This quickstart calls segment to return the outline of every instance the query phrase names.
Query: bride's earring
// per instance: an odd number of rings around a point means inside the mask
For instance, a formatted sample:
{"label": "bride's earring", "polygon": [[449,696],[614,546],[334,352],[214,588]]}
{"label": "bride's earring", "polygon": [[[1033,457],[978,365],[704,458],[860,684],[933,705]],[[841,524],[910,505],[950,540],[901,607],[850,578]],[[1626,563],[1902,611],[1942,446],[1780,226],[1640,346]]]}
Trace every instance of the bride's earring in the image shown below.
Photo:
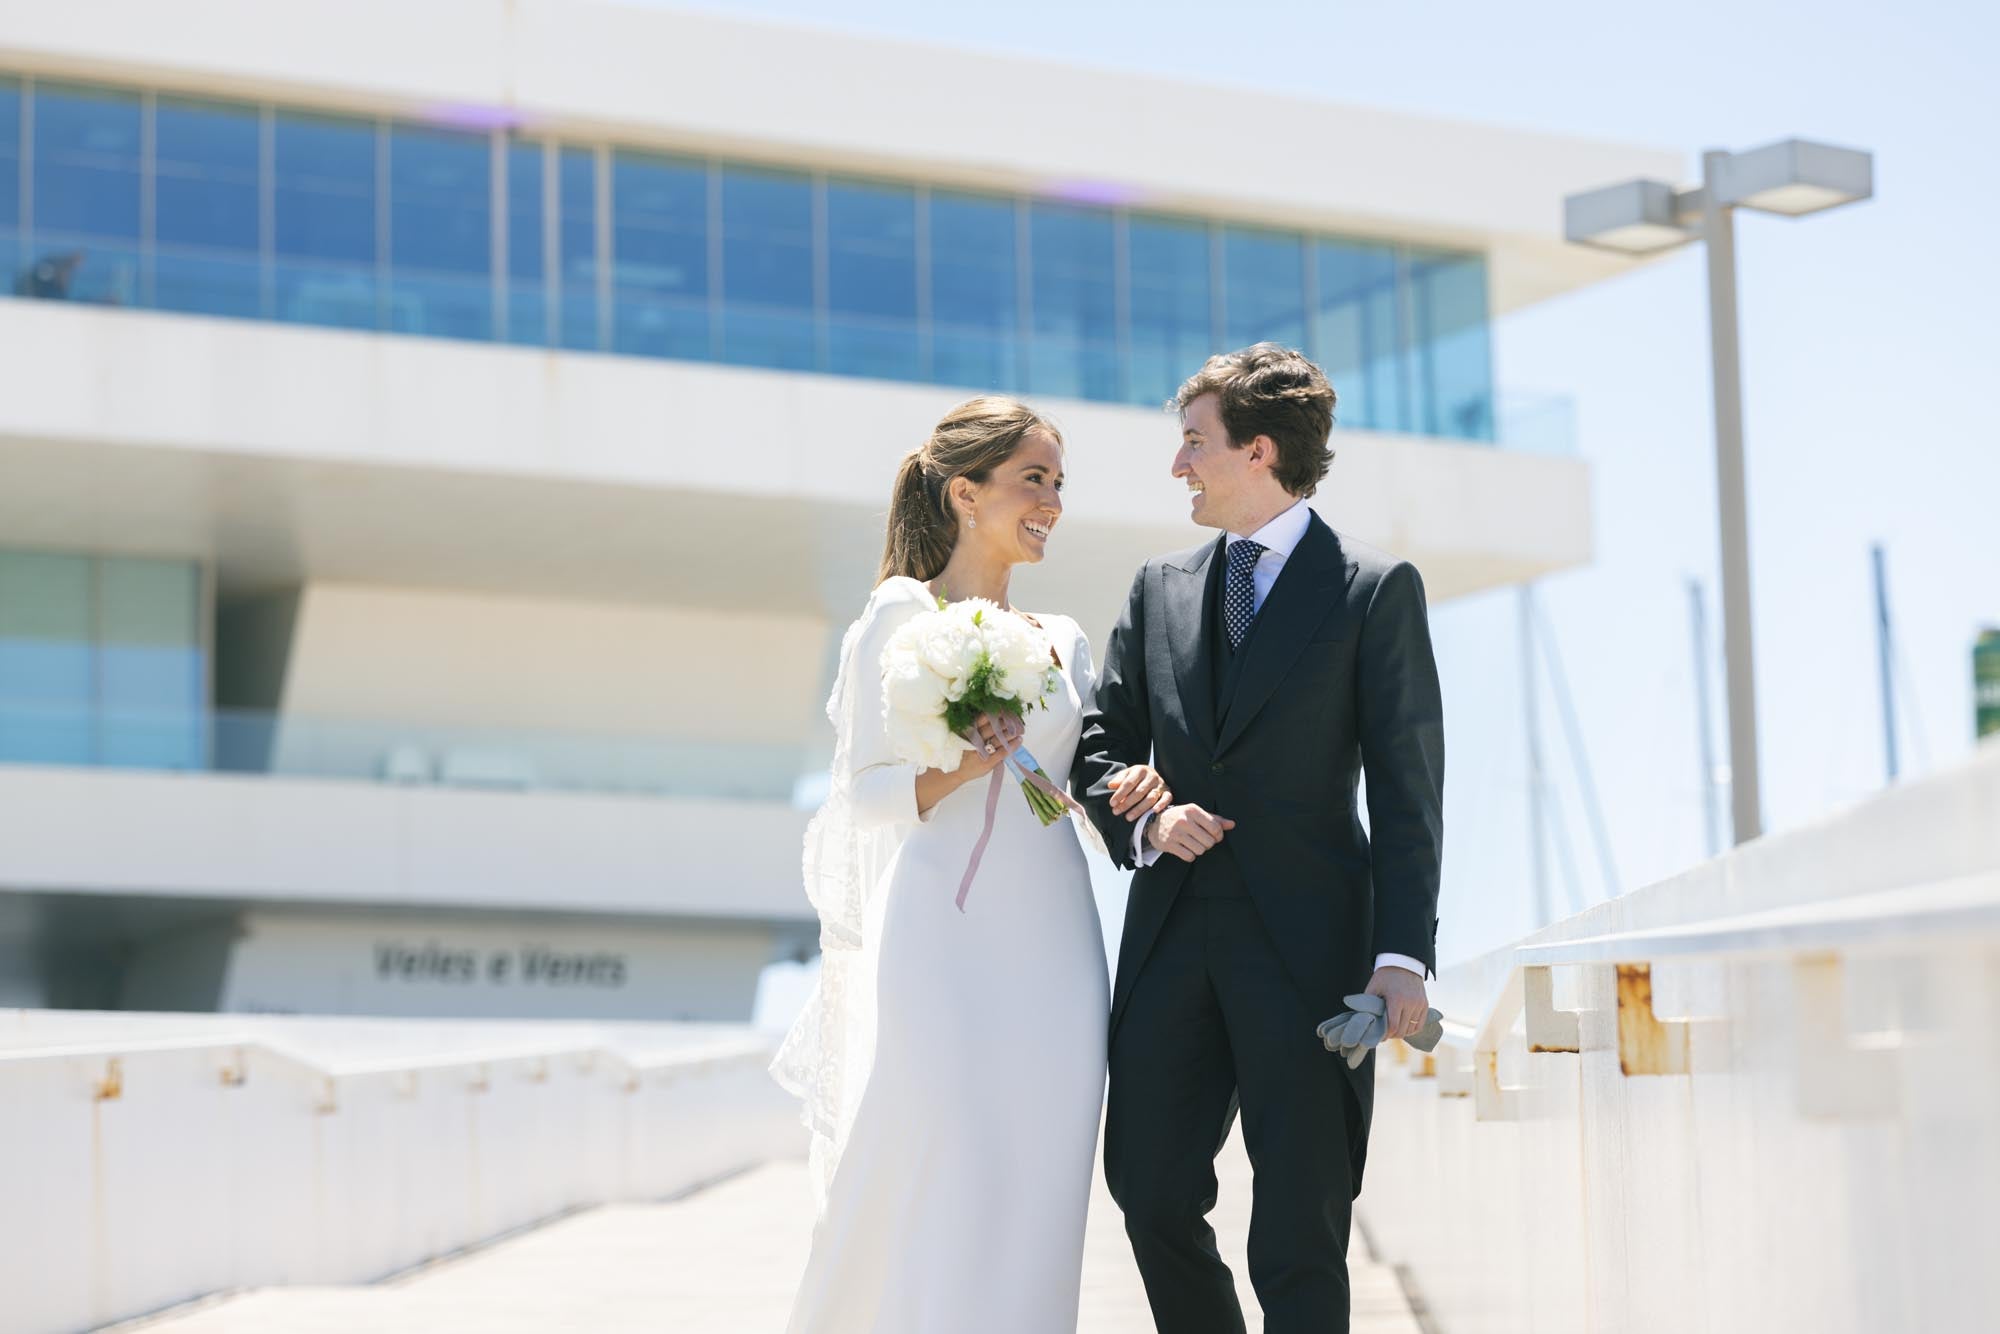
{"label": "bride's earring", "polygon": [[968,528],[976,528],[976,517],[969,517],[968,522]]}

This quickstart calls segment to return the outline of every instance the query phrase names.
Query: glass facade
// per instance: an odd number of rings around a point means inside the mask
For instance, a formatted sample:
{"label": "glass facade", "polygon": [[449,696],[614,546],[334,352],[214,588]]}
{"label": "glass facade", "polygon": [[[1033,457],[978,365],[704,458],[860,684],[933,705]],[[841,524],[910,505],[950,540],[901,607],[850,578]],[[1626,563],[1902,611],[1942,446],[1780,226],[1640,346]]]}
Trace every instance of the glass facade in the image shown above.
{"label": "glass facade", "polygon": [[392,126],[386,144],[389,159],[386,210],[388,218],[388,327],[395,331],[472,339],[490,339],[494,334],[492,143],[483,135],[398,125]]}
{"label": "glass facade", "polygon": [[[9,278],[18,282],[23,270],[21,226],[22,144],[23,127],[21,86],[18,80],[0,77],[0,262]],[[17,290],[13,282],[6,290]]]}
{"label": "glass facade", "polygon": [[831,180],[826,184],[827,369],[835,373],[907,381],[924,379],[923,350],[919,332],[918,197],[914,187]]}
{"label": "glass facade", "polygon": [[193,563],[78,554],[0,550],[0,762],[118,765],[159,768],[204,768],[206,661],[201,632],[201,573]]}
{"label": "glass facade", "polygon": [[125,89],[0,77],[0,255],[17,295],[441,336],[1157,405],[1212,351],[1270,339],[1301,348],[1328,368],[1344,426],[1482,440],[1495,436],[1484,256],[1193,218],[803,171],[256,104],[201,101]]}

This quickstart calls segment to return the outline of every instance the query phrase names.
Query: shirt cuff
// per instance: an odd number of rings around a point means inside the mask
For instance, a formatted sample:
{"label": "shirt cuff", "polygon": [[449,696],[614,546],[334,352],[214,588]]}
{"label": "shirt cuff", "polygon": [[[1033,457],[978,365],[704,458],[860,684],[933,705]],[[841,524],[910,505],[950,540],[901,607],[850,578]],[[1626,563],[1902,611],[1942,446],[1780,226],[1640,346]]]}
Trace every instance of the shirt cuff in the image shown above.
{"label": "shirt cuff", "polygon": [[1414,973],[1419,979],[1424,979],[1429,971],[1423,962],[1407,955],[1386,952],[1377,955],[1375,963],[1376,970],[1388,966],[1398,967]]}
{"label": "shirt cuff", "polygon": [[1133,859],[1137,867],[1148,867],[1156,863],[1162,855],[1161,851],[1148,845],[1145,840],[1145,833],[1153,817],[1153,812],[1146,812],[1135,825],[1132,841]]}

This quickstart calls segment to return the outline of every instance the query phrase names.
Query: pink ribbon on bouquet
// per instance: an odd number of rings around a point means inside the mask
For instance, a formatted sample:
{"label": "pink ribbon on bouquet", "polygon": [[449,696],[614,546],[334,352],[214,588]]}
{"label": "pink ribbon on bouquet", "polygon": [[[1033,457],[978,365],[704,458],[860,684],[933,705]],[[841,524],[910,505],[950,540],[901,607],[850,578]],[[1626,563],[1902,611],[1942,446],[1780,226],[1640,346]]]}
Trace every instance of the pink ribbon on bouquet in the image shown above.
{"label": "pink ribbon on bouquet", "polygon": [[[1009,754],[1001,766],[993,770],[985,802],[983,827],[973,849],[955,899],[956,906],[962,914],[966,898],[992,833],[1004,774],[1012,769],[1023,781],[1055,799],[1067,809],[1080,815],[1086,814],[1081,805],[1042,774],[1023,747]],[[1024,763],[1020,757],[1025,755],[1028,761]]]}

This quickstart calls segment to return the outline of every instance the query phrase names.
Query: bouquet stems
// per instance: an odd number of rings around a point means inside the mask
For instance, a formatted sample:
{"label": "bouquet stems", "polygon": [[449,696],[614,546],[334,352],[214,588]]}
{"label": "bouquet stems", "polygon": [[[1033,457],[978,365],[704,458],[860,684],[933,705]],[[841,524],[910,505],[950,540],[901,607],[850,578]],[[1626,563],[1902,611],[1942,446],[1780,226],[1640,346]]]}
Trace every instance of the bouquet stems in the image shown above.
{"label": "bouquet stems", "polygon": [[[1008,767],[1019,776],[1021,789],[1030,808],[1044,827],[1050,826],[1065,815],[1065,804],[1042,785],[1053,787],[1052,781],[1031,754],[1022,749],[1008,759]],[[1036,776],[1042,780],[1040,785],[1035,780]]]}

